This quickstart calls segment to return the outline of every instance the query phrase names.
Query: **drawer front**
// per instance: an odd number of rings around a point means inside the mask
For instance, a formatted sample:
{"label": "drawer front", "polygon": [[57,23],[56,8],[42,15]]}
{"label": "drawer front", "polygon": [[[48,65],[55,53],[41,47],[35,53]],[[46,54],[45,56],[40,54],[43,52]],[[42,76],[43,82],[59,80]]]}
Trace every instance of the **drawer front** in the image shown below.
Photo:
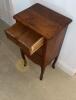
{"label": "drawer front", "polygon": [[44,42],[44,38],[42,36],[30,49],[30,53],[31,55],[35,52],[42,46]]}
{"label": "drawer front", "polygon": [[[19,43],[17,44],[21,47],[25,47],[24,48],[26,47],[28,50],[29,55],[30,55],[34,54],[38,49],[39,51],[39,48],[43,46],[44,42],[44,38],[39,34],[32,30],[26,27],[25,27],[19,23],[14,24],[12,27],[9,28],[5,31],[8,37],[12,40],[13,40],[17,41],[16,44]],[[20,42],[20,46],[19,44]]]}

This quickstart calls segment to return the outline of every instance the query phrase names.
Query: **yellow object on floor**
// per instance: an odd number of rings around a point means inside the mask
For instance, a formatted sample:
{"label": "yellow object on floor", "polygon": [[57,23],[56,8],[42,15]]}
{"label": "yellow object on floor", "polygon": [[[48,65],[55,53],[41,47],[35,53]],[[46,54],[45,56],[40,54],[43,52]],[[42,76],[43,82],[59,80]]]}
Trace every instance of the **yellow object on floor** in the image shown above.
{"label": "yellow object on floor", "polygon": [[19,59],[16,64],[17,71],[18,69],[20,72],[24,72],[29,69],[28,63],[25,67],[24,64],[24,63],[23,59]]}

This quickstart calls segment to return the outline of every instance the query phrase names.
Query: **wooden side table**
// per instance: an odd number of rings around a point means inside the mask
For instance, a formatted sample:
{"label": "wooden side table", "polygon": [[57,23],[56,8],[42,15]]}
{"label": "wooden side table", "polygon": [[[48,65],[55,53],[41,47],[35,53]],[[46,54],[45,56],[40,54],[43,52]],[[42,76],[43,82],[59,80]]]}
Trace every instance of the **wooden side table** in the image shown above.
{"label": "wooden side table", "polygon": [[8,38],[12,40],[14,42],[20,47],[21,54],[24,61],[24,66],[26,63],[25,55],[30,59],[37,64],[41,66],[41,70],[40,79],[41,81],[43,77],[43,74],[47,65],[53,61],[52,66],[52,68],[55,68],[55,64],[58,58],[61,47],[64,39],[67,28],[69,24],[72,20],[56,12],[45,7],[44,6],[37,3],[38,4],[35,4],[29,8],[15,15],[14,18],[16,21],[16,23],[5,31]]}

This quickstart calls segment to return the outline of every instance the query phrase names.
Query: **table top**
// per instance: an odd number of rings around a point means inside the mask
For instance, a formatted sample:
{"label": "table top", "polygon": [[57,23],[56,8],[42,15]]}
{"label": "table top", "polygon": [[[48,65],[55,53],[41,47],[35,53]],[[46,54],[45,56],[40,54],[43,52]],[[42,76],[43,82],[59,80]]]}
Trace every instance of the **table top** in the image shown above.
{"label": "table top", "polygon": [[35,31],[40,34],[47,39],[49,39],[56,35],[57,34],[62,31],[62,29],[66,27],[72,20],[70,18],[66,17],[65,16],[58,13],[48,8],[43,6],[43,5],[36,3],[38,4],[35,4],[29,8],[25,10],[23,10],[23,11],[19,13],[14,16],[14,19],[17,19],[15,20],[21,23],[26,26],[27,26]]}

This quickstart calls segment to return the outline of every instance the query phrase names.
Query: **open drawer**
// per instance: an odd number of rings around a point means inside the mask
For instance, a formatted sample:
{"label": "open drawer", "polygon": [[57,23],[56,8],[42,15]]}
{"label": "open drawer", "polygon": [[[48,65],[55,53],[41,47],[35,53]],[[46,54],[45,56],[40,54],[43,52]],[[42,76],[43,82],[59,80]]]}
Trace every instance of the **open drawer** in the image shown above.
{"label": "open drawer", "polygon": [[20,47],[21,45],[28,49],[29,54],[31,55],[37,51],[44,43],[44,39],[41,35],[30,29],[19,23],[14,24],[12,27],[11,27],[5,31],[7,35],[11,40],[15,40],[15,41],[17,45],[17,42]]}

